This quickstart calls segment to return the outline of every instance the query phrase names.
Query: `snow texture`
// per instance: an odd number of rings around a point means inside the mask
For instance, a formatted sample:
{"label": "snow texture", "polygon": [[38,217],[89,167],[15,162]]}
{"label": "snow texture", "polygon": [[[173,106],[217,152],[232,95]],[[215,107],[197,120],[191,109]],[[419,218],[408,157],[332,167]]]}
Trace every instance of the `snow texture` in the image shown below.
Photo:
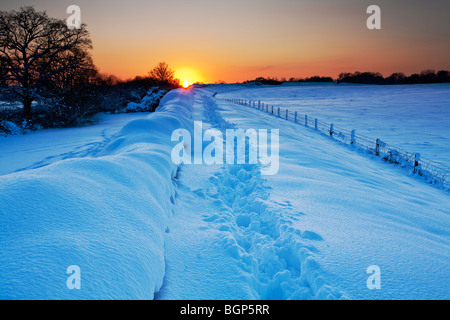
{"label": "snow texture", "polygon": [[288,84],[281,86],[263,86],[257,87],[224,85],[214,90],[218,91],[223,90],[227,92],[219,96],[223,98],[236,98],[250,100],[259,100],[268,105],[288,109],[291,114],[296,111],[300,114],[306,114],[312,122],[316,118],[327,123],[331,123],[340,128],[350,130],[355,129],[357,134],[363,134],[374,139],[378,138],[389,144],[414,153],[421,153],[422,157],[450,165],[450,148],[448,148],[448,139],[450,132],[450,84],[404,85],[387,86],[344,84],[322,84],[307,83],[303,84]]}
{"label": "snow texture", "polygon": [[[243,87],[219,85],[172,91],[163,98],[155,113],[129,122],[119,132],[101,143],[85,147],[82,157],[50,160],[22,171],[0,175],[0,298],[8,299],[353,299],[449,299],[450,199],[447,192],[427,185],[420,179],[371,155],[353,149],[303,126],[270,116],[260,111],[226,102],[223,98],[237,96]],[[176,165],[171,162],[172,132],[178,128],[194,131],[194,121],[203,121],[203,129],[280,129],[280,169],[277,175],[261,177],[259,165]],[[77,264],[81,270],[81,290],[68,290],[66,268]],[[369,290],[367,268],[373,265],[381,267],[381,290]],[[246,89],[245,96],[269,98],[265,85]],[[24,142],[8,136],[3,143],[11,150],[11,141]],[[11,152],[13,160],[27,153]]]}
{"label": "snow texture", "polygon": [[[128,123],[116,138],[108,144],[98,157],[66,160],[35,170],[16,173],[0,177],[0,271],[0,298],[7,299],[152,299],[163,283],[165,266],[163,235],[172,212],[175,189],[172,180],[178,171],[170,157],[171,147],[168,143],[172,131],[181,127],[183,122],[187,122],[191,104],[190,93],[186,91],[172,91],[161,104],[160,111],[146,118]],[[66,286],[66,268],[72,265],[80,265],[82,275],[81,290],[69,290]],[[186,112],[177,112],[185,107]]]}

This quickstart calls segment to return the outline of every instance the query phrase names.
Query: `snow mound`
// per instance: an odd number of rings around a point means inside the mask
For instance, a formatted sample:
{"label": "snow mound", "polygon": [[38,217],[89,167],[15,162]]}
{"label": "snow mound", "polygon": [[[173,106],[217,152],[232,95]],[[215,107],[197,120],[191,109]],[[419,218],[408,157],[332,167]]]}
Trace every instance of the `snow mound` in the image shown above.
{"label": "snow mound", "polygon": [[[96,158],[71,159],[55,163],[39,169],[0,176],[0,287],[0,299],[152,299],[162,286],[165,271],[164,250],[164,234],[173,209],[175,190],[173,181],[178,169],[170,159],[171,145],[170,138],[172,131],[183,126],[189,119],[193,101],[191,91],[175,90],[166,95],[156,113],[149,115],[146,119],[130,121]],[[81,290],[69,290],[66,284],[68,277],[67,268],[73,265],[79,266],[81,274]]]}

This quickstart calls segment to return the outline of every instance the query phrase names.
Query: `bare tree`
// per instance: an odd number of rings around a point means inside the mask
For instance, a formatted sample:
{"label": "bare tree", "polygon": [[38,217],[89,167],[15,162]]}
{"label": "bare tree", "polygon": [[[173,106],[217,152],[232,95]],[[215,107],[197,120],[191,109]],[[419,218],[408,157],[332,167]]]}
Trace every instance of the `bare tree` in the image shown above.
{"label": "bare tree", "polygon": [[67,87],[74,78],[73,74],[78,70],[94,67],[88,51],[92,47],[89,35],[84,24],[78,29],[69,29],[64,21],[51,18],[47,16],[46,12],[38,12],[32,7],[23,7],[18,11],[0,12],[0,65],[2,69],[0,73],[0,83],[4,89],[11,91],[22,101],[24,114],[30,116],[32,102],[38,98],[42,90],[49,85]]}
{"label": "bare tree", "polygon": [[149,72],[149,76],[154,79],[162,83],[172,83],[174,79],[174,71],[170,68],[169,68],[168,64],[164,62],[160,62],[158,65]]}

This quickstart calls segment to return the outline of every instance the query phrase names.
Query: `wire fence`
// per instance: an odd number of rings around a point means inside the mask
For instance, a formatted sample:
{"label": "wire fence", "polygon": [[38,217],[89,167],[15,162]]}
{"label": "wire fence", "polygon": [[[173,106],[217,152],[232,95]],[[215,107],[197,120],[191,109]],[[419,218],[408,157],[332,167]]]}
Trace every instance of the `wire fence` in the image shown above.
{"label": "wire fence", "polygon": [[336,126],[332,123],[328,123],[321,121],[316,118],[310,118],[308,115],[290,111],[286,108],[270,105],[261,101],[237,99],[225,99],[225,101],[240,105],[247,106],[315,130],[343,143],[368,152],[380,157],[385,161],[409,170],[412,174],[420,176],[430,183],[442,187],[447,190],[450,190],[450,166],[428,159],[422,158],[419,153],[410,152],[389,144],[385,143],[379,139],[374,139],[358,133],[354,130],[347,130]]}

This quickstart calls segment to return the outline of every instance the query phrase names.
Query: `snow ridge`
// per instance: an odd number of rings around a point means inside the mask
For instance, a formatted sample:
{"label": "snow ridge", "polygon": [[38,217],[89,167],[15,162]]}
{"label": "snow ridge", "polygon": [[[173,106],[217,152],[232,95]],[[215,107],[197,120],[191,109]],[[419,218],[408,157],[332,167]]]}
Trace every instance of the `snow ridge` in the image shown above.
{"label": "snow ridge", "polygon": [[[94,158],[71,159],[57,162],[42,168],[10,174],[0,177],[0,299],[153,299],[154,295],[162,286],[165,272],[164,245],[164,233],[172,213],[176,187],[173,181],[178,169],[171,160],[171,135],[174,130],[186,126],[190,121],[193,100],[191,91],[175,90],[166,95],[157,111],[146,118],[129,122],[111,142]],[[70,290],[66,284],[68,279],[67,268],[73,265],[79,266],[81,273],[81,290]]]}

